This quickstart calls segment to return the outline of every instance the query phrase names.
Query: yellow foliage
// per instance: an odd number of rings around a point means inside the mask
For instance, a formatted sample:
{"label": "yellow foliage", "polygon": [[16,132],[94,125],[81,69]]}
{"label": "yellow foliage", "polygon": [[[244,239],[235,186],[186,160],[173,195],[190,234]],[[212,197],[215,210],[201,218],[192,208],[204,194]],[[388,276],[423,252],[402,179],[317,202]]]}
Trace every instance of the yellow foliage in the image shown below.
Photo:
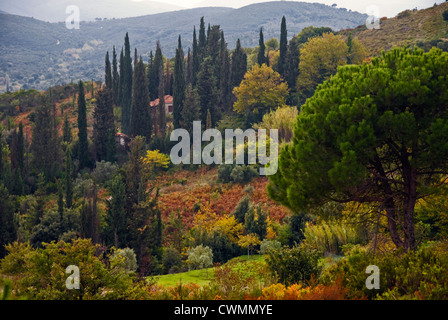
{"label": "yellow foliage", "polygon": [[257,113],[264,113],[278,106],[285,105],[288,94],[288,87],[286,83],[282,81],[280,74],[264,64],[260,67],[257,63],[254,67],[245,74],[244,78],[239,87],[235,87],[233,91],[237,99],[233,106],[235,111],[242,113],[252,112]]}
{"label": "yellow foliage", "polygon": [[145,157],[142,158],[143,163],[151,168],[167,168],[170,162],[170,158],[169,156],[162,153],[158,150],[148,150]]}
{"label": "yellow foliage", "polygon": [[309,40],[300,50],[299,75],[297,79],[297,88],[299,92],[312,90],[314,88],[320,83],[327,79],[337,71],[337,67],[347,63],[348,51],[348,47],[347,45],[340,35],[335,35],[332,33],[325,33],[320,37],[316,37]]}

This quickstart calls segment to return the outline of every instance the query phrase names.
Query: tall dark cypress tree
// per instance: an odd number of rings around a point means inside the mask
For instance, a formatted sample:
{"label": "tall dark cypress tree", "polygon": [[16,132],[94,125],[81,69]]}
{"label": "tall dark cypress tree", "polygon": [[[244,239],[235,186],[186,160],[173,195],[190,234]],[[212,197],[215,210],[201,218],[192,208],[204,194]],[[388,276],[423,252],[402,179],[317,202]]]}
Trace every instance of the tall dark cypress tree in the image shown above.
{"label": "tall dark cypress tree", "polygon": [[196,32],[195,26],[194,28],[193,35],[192,54],[192,77],[191,81],[193,86],[196,84],[196,80],[197,74],[199,70],[199,49],[197,41]]}
{"label": "tall dark cypress tree", "polygon": [[280,75],[285,79],[286,73],[286,66],[287,46],[287,38],[286,19],[284,15],[282,18],[281,26],[280,43],[280,51],[278,63],[278,67],[277,68]]}
{"label": "tall dark cypress tree", "polygon": [[245,74],[247,70],[247,56],[240,43],[240,39],[238,39],[236,45],[236,47],[232,55],[231,64],[231,83],[232,87],[234,87],[239,86],[244,77]]}
{"label": "tall dark cypress tree", "polygon": [[71,152],[70,147],[66,147],[65,160],[65,195],[66,201],[65,201],[67,209],[72,207],[73,193],[73,167],[72,156]]}
{"label": "tall dark cypress tree", "polygon": [[262,28],[260,28],[259,39],[259,50],[257,58],[257,63],[261,66],[264,62],[264,64],[268,64],[267,57],[266,59],[265,53],[265,49],[264,38]]}
{"label": "tall dark cypress tree", "polygon": [[112,84],[113,98],[113,102],[114,106],[119,104],[119,83],[120,83],[118,70],[117,57],[115,46],[113,46],[113,50],[112,67]]}
{"label": "tall dark cypress tree", "polygon": [[132,99],[130,126],[130,134],[133,136],[143,136],[149,141],[152,131],[152,124],[150,116],[149,107],[150,104],[149,97],[147,80],[144,63],[141,57],[135,68],[134,73]]}
{"label": "tall dark cypress tree", "polygon": [[64,116],[63,131],[63,141],[66,142],[71,142],[72,140],[72,136],[70,123],[67,116],[67,112]]}
{"label": "tall dark cypress tree", "polygon": [[79,169],[81,169],[90,166],[90,161],[88,151],[87,121],[87,114],[85,97],[84,86],[83,82],[80,80],[78,84],[78,145],[78,151]]}
{"label": "tall dark cypress tree", "polygon": [[150,99],[152,101],[156,99],[157,99],[158,95],[159,81],[160,81],[159,76],[159,71],[161,67],[163,71],[163,57],[161,48],[160,43],[158,40],[157,42],[155,55],[148,69],[147,81]]}
{"label": "tall dark cypress tree", "polygon": [[123,133],[128,134],[130,131],[130,118],[132,98],[133,85],[132,84],[133,79],[132,60],[128,33],[126,33],[125,40],[125,44],[123,64],[123,82],[122,80],[123,88],[122,115],[122,129]]}
{"label": "tall dark cypress tree", "polygon": [[211,117],[212,126],[214,126],[219,117],[216,106],[219,100],[219,93],[216,86],[216,80],[213,63],[211,57],[207,57],[202,64],[200,70],[198,74],[197,86],[197,90],[199,97],[201,108],[201,118],[202,124],[205,128],[207,117],[207,111],[210,111]]}
{"label": "tall dark cypress tree", "polygon": [[231,106],[232,89],[231,85],[230,58],[229,53],[226,42],[225,43],[224,34],[221,30],[220,49],[219,55],[220,61],[220,69],[219,67],[220,74],[219,76],[220,80],[220,84],[219,88],[220,94],[220,100],[221,110],[224,112],[230,111]]}
{"label": "tall dark cypress tree", "polygon": [[108,90],[113,90],[112,76],[112,72],[111,65],[109,57],[109,52],[107,51],[105,59],[105,84]]}
{"label": "tall dark cypress tree", "polygon": [[176,49],[175,64],[174,74],[173,93],[173,124],[175,129],[180,127],[180,123],[182,111],[183,104],[185,97],[185,92],[186,86],[184,72],[184,56],[182,48],[181,40],[181,36],[179,34],[178,41],[178,48]]}
{"label": "tall dark cypress tree", "polygon": [[165,138],[166,132],[166,121],[165,104],[164,95],[165,97],[165,92],[163,74],[163,70],[164,69],[160,68],[159,73],[159,77],[160,77],[158,93],[159,93],[159,103],[157,113],[157,123],[159,134],[161,138]]}
{"label": "tall dark cypress tree", "polygon": [[121,175],[116,175],[110,182],[108,190],[111,195],[111,199],[107,200],[107,211],[105,219],[107,223],[107,226],[105,232],[105,238],[106,244],[115,246],[115,248],[120,248],[126,246],[127,232],[127,218],[125,209],[126,193],[125,184]]}
{"label": "tall dark cypress tree", "polygon": [[121,50],[119,64],[119,79],[118,98],[118,103],[121,107],[123,105],[124,97],[124,56],[123,47]]}
{"label": "tall dark cypress tree", "polygon": [[198,43],[198,50],[199,66],[201,63],[205,56],[206,47],[207,45],[207,41],[205,29],[204,17],[201,17],[200,21],[200,25]]}
{"label": "tall dark cypress tree", "polygon": [[48,97],[43,96],[42,105],[35,109],[35,120],[33,129],[32,140],[30,149],[33,156],[32,161],[32,165],[36,171],[42,173],[47,180],[52,180],[54,177],[60,163],[60,144],[57,131],[53,125],[53,119],[51,107],[49,105]]}
{"label": "tall dark cypress tree", "polygon": [[110,162],[114,161],[115,151],[115,143],[114,145],[115,131],[113,110],[112,91],[106,88],[98,91],[98,94],[96,106],[94,112],[94,118],[93,133],[96,156],[97,161],[105,160]]}

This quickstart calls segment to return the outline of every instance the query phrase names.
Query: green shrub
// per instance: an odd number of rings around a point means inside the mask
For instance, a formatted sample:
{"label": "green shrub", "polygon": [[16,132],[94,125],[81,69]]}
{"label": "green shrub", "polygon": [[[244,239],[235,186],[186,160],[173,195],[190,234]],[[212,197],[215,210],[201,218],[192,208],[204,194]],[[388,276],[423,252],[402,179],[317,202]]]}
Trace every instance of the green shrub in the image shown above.
{"label": "green shrub", "polygon": [[269,251],[266,258],[266,262],[273,276],[278,277],[278,281],[282,283],[286,286],[296,283],[309,281],[312,276],[318,277],[321,270],[319,263],[320,255],[317,251],[304,249],[296,246],[292,248],[284,247],[277,250],[273,250]]}
{"label": "green shrub", "polygon": [[261,254],[265,254],[269,253],[269,251],[273,250],[277,250],[281,249],[281,245],[282,246],[280,242],[276,240],[270,240],[264,239],[261,244],[260,247],[260,252]]}
{"label": "green shrub", "polygon": [[[321,282],[325,283],[334,282],[339,276],[343,276],[343,285],[348,288],[350,297],[359,297],[364,296],[371,299],[448,299],[448,275],[446,271],[448,267],[448,254],[446,241],[422,246],[415,251],[411,251],[406,253],[400,250],[375,255],[360,246],[356,246],[343,258],[333,265],[324,270],[320,278]],[[366,280],[368,276],[365,268],[370,265],[375,265],[379,268],[380,276],[380,288],[370,290],[366,288]]]}
{"label": "green shrub", "polygon": [[306,223],[304,230],[304,238],[302,245],[322,252],[325,254],[341,254],[343,246],[347,244],[363,244],[365,241],[358,231],[355,225],[340,221],[334,220],[328,222],[324,220],[314,224]]}

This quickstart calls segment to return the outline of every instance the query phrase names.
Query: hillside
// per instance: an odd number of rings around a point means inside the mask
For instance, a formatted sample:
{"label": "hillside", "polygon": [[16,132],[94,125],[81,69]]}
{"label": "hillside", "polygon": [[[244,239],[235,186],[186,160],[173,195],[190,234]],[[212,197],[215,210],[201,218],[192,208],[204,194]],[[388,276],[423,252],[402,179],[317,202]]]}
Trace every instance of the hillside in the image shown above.
{"label": "hillside", "polygon": [[205,23],[220,25],[224,32],[229,49],[233,49],[238,37],[244,47],[254,47],[258,45],[258,33],[261,26],[264,31],[265,39],[278,38],[280,31],[280,22],[283,15],[287,18],[288,37],[292,37],[307,26],[326,26],[336,30],[352,28],[364,23],[366,15],[320,4],[282,1],[256,4],[237,9],[215,7],[191,9],[132,18],[107,20],[94,22],[82,22],[79,30],[68,30],[63,23],[50,23],[31,18],[13,15],[2,15],[0,22],[0,92],[6,91],[6,78],[12,89],[29,88],[44,89],[50,86],[78,80],[102,79],[105,52],[115,46],[120,50],[122,46],[125,33],[129,32],[132,48],[137,47],[146,62],[150,50],[154,50],[159,39],[164,55],[170,58],[174,56],[178,35],[182,35],[182,43],[185,50],[191,45],[193,27],[198,28],[200,18],[204,16]]}
{"label": "hillside", "polygon": [[416,11],[411,10],[407,10],[400,13],[395,17],[390,19],[382,18],[380,22],[380,29],[369,30],[363,25],[351,30],[342,30],[340,33],[346,36],[351,32],[353,37],[357,37],[360,41],[369,51],[372,56],[380,54],[382,50],[387,50],[395,46],[404,46],[417,45],[422,46],[426,43],[433,42],[440,40],[448,41],[448,29],[447,24],[442,17],[442,13],[448,9],[448,2],[430,8]]}
{"label": "hillside", "polygon": [[13,1],[1,1],[0,8],[3,11],[11,14],[24,16],[50,22],[63,22],[67,19],[66,9],[68,6],[75,5],[80,9],[80,17],[82,21],[91,21],[100,18],[106,19],[131,17],[135,16],[153,14],[183,9],[183,7],[160,2],[147,0],[133,1],[111,0],[97,0],[93,1],[83,0],[17,0]]}

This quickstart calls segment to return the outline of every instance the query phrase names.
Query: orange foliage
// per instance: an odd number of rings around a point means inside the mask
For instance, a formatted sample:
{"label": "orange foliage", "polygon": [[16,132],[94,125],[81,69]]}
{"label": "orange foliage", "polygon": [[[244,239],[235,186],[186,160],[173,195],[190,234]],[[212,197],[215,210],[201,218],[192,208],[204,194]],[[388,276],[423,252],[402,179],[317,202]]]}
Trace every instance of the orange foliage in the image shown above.
{"label": "orange foliage", "polygon": [[262,290],[262,295],[258,298],[261,300],[344,300],[348,299],[347,295],[348,291],[342,284],[342,280],[341,278],[328,285],[320,284],[311,284],[310,286],[304,287],[300,284],[294,284],[287,287],[280,283],[274,284]]}

